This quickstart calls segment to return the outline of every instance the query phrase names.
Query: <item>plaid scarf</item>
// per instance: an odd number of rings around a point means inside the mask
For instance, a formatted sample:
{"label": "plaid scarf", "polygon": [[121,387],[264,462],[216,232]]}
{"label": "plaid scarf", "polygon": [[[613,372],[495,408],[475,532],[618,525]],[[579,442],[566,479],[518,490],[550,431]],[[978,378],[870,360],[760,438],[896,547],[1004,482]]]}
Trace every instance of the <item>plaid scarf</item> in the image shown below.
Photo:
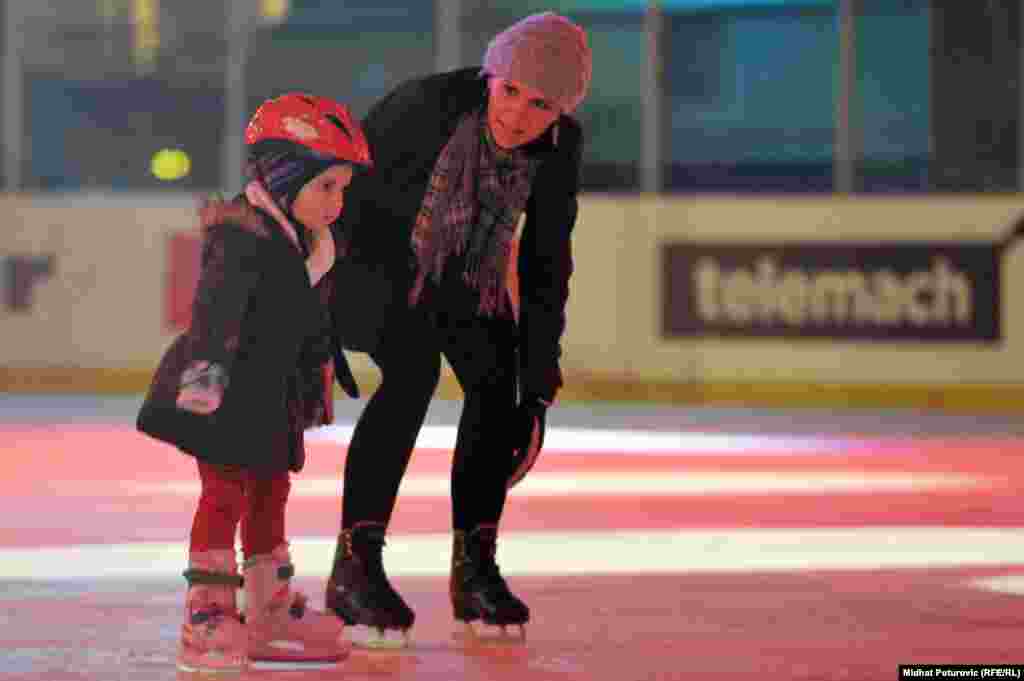
{"label": "plaid scarf", "polygon": [[437,160],[412,231],[411,245],[418,262],[417,276],[409,296],[409,305],[416,306],[428,275],[436,284],[440,282],[447,259],[452,255],[465,256],[464,282],[479,293],[478,313],[486,317],[507,311],[508,301],[504,295],[512,243],[528,198],[536,164],[520,151],[501,152],[491,139],[485,116],[479,109],[463,118]]}

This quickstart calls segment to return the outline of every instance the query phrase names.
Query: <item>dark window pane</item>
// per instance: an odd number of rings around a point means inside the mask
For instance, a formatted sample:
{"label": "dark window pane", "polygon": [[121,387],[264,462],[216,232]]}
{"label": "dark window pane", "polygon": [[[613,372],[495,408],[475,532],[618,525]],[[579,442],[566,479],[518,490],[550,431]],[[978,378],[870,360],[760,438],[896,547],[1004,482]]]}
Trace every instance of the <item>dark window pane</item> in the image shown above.
{"label": "dark window pane", "polygon": [[930,26],[931,85],[930,104],[932,146],[929,167],[929,186],[935,192],[1013,192],[1020,186],[1020,152],[1021,4],[1017,2],[993,2],[932,3]]}
{"label": "dark window pane", "polygon": [[293,0],[291,11],[283,25],[258,31],[251,37],[246,79],[250,113],[265,99],[290,91],[306,91],[317,95],[331,97],[349,105],[358,116],[364,115],[372,104],[402,81],[432,72],[434,68],[434,8],[432,2],[409,3],[396,0],[352,0],[324,2],[313,0]]}
{"label": "dark window pane", "polygon": [[[29,175],[23,179],[28,188],[63,190],[94,188],[129,189],[212,189],[220,185],[220,143],[223,127],[223,95],[220,90],[178,86],[167,81],[148,78],[74,81],[51,76],[35,76],[27,85],[31,108],[25,124],[31,145]],[[150,173],[150,161],[155,153],[163,148],[180,149],[190,157],[191,172],[175,182],[159,180]]]}
{"label": "dark window pane", "polygon": [[[206,0],[202,3],[136,2],[131,3],[56,0],[44,3],[20,3],[24,10],[25,167],[22,183],[28,189],[76,190],[85,188],[158,190],[211,189],[220,185],[220,145],[223,130],[224,68],[226,49],[224,0]],[[191,173],[173,181],[159,180],[150,173],[150,160],[162,148],[180,149],[191,158]]]}
{"label": "dark window pane", "polygon": [[668,10],[665,35],[668,155],[665,176],[667,188],[677,191],[739,191],[812,192],[831,191],[832,179],[837,53],[836,11],[833,3],[804,3],[791,7],[761,7],[765,2],[734,9]]}
{"label": "dark window pane", "polygon": [[576,114],[584,128],[586,142],[583,173],[584,189],[591,191],[635,191],[639,189],[642,140],[643,101],[647,54],[647,39],[642,12],[624,13],[581,13],[575,17],[588,31],[593,57],[594,73],[591,92]]}
{"label": "dark window pane", "polygon": [[929,116],[930,82],[929,47],[929,0],[861,0],[856,24],[857,51],[856,113],[854,119],[861,147],[856,187],[864,192],[923,191],[927,189],[931,134]]}

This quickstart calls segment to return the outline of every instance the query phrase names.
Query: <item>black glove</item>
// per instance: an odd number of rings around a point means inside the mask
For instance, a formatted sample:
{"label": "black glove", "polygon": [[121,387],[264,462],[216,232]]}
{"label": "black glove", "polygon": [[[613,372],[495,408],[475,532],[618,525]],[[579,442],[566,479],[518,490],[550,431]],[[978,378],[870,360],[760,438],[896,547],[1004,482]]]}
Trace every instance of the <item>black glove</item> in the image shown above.
{"label": "black glove", "polygon": [[528,474],[535,464],[543,447],[546,425],[546,412],[549,404],[538,397],[526,397],[517,405],[512,420],[513,431],[512,436],[514,461],[506,487],[511,488],[517,484]]}
{"label": "black glove", "polygon": [[331,333],[331,347],[334,363],[335,379],[339,385],[350,398],[357,399],[360,395],[359,388],[343,351],[341,343],[336,334]]}

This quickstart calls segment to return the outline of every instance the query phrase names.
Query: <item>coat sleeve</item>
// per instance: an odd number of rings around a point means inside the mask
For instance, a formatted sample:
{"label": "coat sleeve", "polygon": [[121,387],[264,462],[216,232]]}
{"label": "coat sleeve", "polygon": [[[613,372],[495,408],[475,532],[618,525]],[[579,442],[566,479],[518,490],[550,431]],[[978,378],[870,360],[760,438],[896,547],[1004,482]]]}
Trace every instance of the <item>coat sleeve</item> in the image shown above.
{"label": "coat sleeve", "polygon": [[[362,122],[373,155],[373,170],[355,175],[347,191],[344,211],[333,227],[341,255],[329,275],[334,280],[331,309],[335,333],[344,349],[370,353],[380,340],[380,334],[392,309],[406,304],[405,289],[411,282],[414,263],[410,234],[433,163],[431,144],[442,145],[447,138],[441,129],[449,119],[449,108],[457,105],[457,99],[447,96],[452,90],[444,74],[404,82],[373,106]],[[357,391],[349,379],[346,391],[351,395]],[[348,378],[339,373],[339,380]]]}
{"label": "coat sleeve", "polygon": [[192,307],[192,320],[186,335],[190,365],[202,361],[220,365],[226,379],[229,375],[239,346],[242,322],[250,296],[260,276],[264,239],[230,223],[207,228],[204,237],[200,274]]}
{"label": "coat sleeve", "polygon": [[551,401],[563,383],[560,367],[561,339],[566,323],[565,308],[569,293],[569,282],[573,269],[571,237],[577,216],[582,148],[582,130],[574,123],[566,125],[563,121],[558,149],[538,169],[527,208],[527,215],[518,258],[520,306],[520,368],[522,393]]}
{"label": "coat sleeve", "polygon": [[[369,171],[356,173],[346,192],[345,207],[338,221],[332,226],[340,257],[376,263],[408,262],[407,253],[401,249],[401,239],[394,227],[398,215],[402,213],[408,179],[405,175],[414,167],[415,145],[408,139],[411,131],[419,130],[415,116],[424,108],[418,105],[419,81],[410,81],[402,84],[374,105],[361,122],[369,144],[373,165]],[[344,319],[343,311],[339,310],[339,322],[354,323],[352,319]],[[348,296],[339,280],[335,289]]]}
{"label": "coat sleeve", "polygon": [[415,144],[393,144],[395,136],[408,135],[411,129],[415,129],[417,114],[422,115],[424,95],[424,89],[420,80],[411,80],[403,83],[371,107],[362,123],[370,147],[375,168],[391,168],[402,163],[402,155],[415,153]]}

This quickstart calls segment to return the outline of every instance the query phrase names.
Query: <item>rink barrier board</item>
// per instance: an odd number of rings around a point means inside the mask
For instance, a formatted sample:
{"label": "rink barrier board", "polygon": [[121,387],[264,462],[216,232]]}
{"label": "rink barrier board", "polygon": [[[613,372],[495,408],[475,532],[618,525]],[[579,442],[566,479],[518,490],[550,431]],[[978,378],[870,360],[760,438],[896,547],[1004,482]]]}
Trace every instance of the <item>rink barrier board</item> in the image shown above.
{"label": "rink barrier board", "polygon": [[[1024,413],[1024,384],[905,384],[769,382],[660,382],[588,375],[568,375],[558,398],[562,402],[639,402],[703,406],[787,407],[810,408],[899,408],[932,409],[963,413]],[[148,387],[153,372],[149,369],[65,368],[49,367],[0,367],[0,392],[27,394],[85,394],[108,395],[142,394]],[[436,396],[442,399],[459,399],[462,390],[448,371],[442,375]],[[379,374],[357,372],[357,378],[365,400],[379,384]],[[336,387],[337,399],[347,399]]]}
{"label": "rink barrier board", "polygon": [[[1017,385],[1024,386],[1024,246],[999,247],[1023,212],[1017,197],[786,198],[595,196],[581,198],[580,217],[573,238],[575,263],[561,363],[568,382],[562,398],[741,404],[982,405],[1016,404]],[[179,308],[186,295],[172,298],[176,262],[177,245],[187,246],[195,209],[193,197],[74,195],[39,197],[0,196],[9,226],[0,233],[0,256],[8,274],[0,284],[4,297],[0,324],[0,388],[130,392],[142,391],[161,354],[180,331]],[[725,269],[732,257],[765,244],[780,251],[779,270],[815,266],[812,249],[841,250],[851,244],[912,245],[916,254],[940,244],[949,254],[966,247],[999,250],[997,287],[978,287],[971,306],[985,309],[988,300],[1001,311],[987,338],[857,339],[846,336],[761,338],[727,333],[729,329],[709,326],[701,336],[673,337],[664,330],[665,290],[664,249],[675,244],[714,258]],[[366,387],[376,380],[375,366],[356,352],[349,360]],[[764,299],[783,309],[774,295],[784,292],[777,282]],[[446,373],[440,393],[457,392]],[[794,263],[786,260],[791,252],[812,254]]]}

